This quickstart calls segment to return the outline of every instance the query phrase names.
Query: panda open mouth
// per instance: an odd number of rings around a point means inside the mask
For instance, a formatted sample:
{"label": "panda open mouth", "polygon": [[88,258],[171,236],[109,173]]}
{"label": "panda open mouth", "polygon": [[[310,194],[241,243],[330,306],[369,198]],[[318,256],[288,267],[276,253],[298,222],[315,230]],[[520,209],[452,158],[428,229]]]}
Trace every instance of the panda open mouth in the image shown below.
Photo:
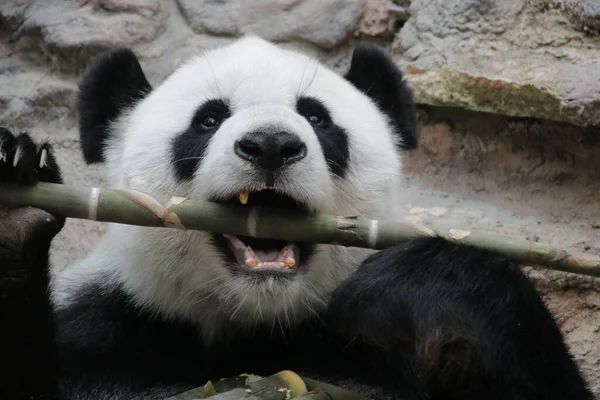
{"label": "panda open mouth", "polygon": [[[213,236],[217,245],[227,258],[242,270],[249,272],[262,272],[295,273],[310,256],[313,245],[309,243],[293,243],[281,240],[257,238],[224,234],[218,234]],[[265,188],[261,190],[250,192],[243,192],[232,198],[219,202],[225,204],[240,204],[270,208],[278,208],[293,209],[305,211],[308,209],[305,205],[286,195],[277,193],[272,188]]]}

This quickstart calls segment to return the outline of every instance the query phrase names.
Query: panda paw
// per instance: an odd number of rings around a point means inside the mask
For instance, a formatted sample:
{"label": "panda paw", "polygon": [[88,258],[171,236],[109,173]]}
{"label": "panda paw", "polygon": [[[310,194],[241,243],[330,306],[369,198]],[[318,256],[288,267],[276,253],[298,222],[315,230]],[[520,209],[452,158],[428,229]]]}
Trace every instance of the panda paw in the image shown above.
{"label": "panda paw", "polygon": [[399,272],[398,261],[398,251],[393,247],[381,251],[367,258],[354,274],[334,291],[328,305],[327,315],[328,325],[339,335],[343,336],[343,341],[350,341],[376,347],[384,351],[389,351],[410,339],[413,323],[409,308],[399,290],[401,285],[402,276]]}
{"label": "panda paw", "polygon": [[[27,133],[16,135],[4,127],[0,127],[0,183],[7,182],[29,185],[34,185],[41,181],[52,183],[63,183],[60,169],[55,159],[52,147],[49,143],[36,144]],[[46,246],[63,227],[65,219],[50,214],[42,210],[30,207],[14,209],[9,209],[0,204],[0,249],[15,251],[33,250],[31,246],[32,241],[39,245]],[[0,253],[0,262],[2,259],[2,253]]]}
{"label": "panda paw", "polygon": [[39,181],[54,183],[62,183],[62,179],[60,171],[55,159],[51,145],[46,142],[37,146],[29,135],[25,133],[16,136],[10,131],[4,127],[0,127],[0,181],[6,181],[29,185],[35,184]]}

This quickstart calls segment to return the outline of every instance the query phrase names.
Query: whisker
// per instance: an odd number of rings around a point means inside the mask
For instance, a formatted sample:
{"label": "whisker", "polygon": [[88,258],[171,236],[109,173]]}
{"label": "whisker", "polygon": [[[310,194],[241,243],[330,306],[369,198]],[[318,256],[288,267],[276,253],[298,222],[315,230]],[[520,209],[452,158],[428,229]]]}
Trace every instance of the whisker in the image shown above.
{"label": "whisker", "polygon": [[312,60],[315,61],[316,67],[315,69],[312,77],[311,80],[306,87],[305,87],[300,96],[303,96],[304,94],[312,84],[313,84],[316,77],[317,73],[319,69],[319,64],[316,60]]}
{"label": "whisker", "polygon": [[287,298],[285,292],[283,294],[284,310],[285,318],[286,324],[287,322],[288,329],[291,328],[291,324],[287,310]]}
{"label": "whisker", "polygon": [[187,298],[193,294],[203,290],[205,287],[222,278],[219,276],[217,277],[212,279],[208,281],[203,282],[200,286],[196,287],[191,290],[183,297],[180,300],[181,303],[184,303]]}
{"label": "whisker", "polygon": [[285,333],[282,325],[281,322],[279,315],[278,313],[276,316],[276,317],[278,324],[279,325],[282,336],[285,336]]}
{"label": "whisker", "polygon": [[212,73],[215,85],[220,97],[223,99],[224,99],[224,97],[219,87],[217,80],[216,75],[208,58],[209,57],[204,57],[205,61],[207,62]]}
{"label": "whisker", "polygon": [[259,312],[258,316],[260,317],[260,321],[264,320],[263,319],[263,316],[262,311],[260,299],[261,299],[263,293],[262,292],[258,294],[258,308]]}
{"label": "whisker", "polygon": [[241,85],[243,83],[250,78],[248,77],[246,77],[240,81],[236,86],[232,92],[230,96],[230,98],[234,96],[233,95]]}
{"label": "whisker", "polygon": [[299,83],[296,93],[296,96],[297,98],[300,91],[300,88],[303,82],[306,69],[308,65],[308,63],[312,60],[308,59],[307,60],[303,69],[300,82]]}
{"label": "whisker", "polygon": [[203,302],[209,298],[213,296],[217,293],[215,290],[211,290],[208,295],[198,300],[191,304],[191,306],[194,306]]}
{"label": "whisker", "polygon": [[311,312],[321,323],[323,322],[320,315],[307,303],[304,300],[303,303],[308,309],[310,313]]}
{"label": "whisker", "polygon": [[175,160],[174,162],[184,161],[187,160],[194,159],[198,159],[198,160],[202,158],[200,157],[194,156],[196,157],[187,157]]}
{"label": "whisker", "polygon": [[239,302],[239,304],[233,312],[230,317],[231,322],[232,321],[236,313],[239,311],[246,300],[248,296],[248,294],[246,294],[244,298]]}

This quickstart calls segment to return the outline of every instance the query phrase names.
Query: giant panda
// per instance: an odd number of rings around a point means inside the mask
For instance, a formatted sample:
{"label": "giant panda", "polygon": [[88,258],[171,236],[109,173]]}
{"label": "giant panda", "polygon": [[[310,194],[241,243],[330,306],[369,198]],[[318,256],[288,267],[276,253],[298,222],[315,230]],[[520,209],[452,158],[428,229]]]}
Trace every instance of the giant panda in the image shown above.
{"label": "giant panda", "polygon": [[[242,373],[271,374],[286,369],[353,390],[373,399],[593,399],[552,317],[515,260],[440,237],[423,237],[377,251],[340,246],[296,243],[183,230],[109,224],[104,238],[88,256],[61,271],[50,284],[48,253],[51,241],[64,225],[64,218],[34,208],[2,209],[0,217],[0,293],[3,399],[163,399],[213,380]],[[256,205],[379,219],[402,219],[402,155],[418,145],[417,123],[412,92],[391,57],[378,45],[359,42],[343,75],[330,70],[315,59],[254,36],[248,36],[190,59],[155,88],[149,83],[134,52],[124,47],[113,48],[92,61],[82,77],[78,97],[81,148],[86,162],[104,165],[110,186],[250,207]],[[27,132],[16,134],[4,127],[0,132],[0,180],[32,185],[39,181],[64,182],[50,143],[35,143]]]}

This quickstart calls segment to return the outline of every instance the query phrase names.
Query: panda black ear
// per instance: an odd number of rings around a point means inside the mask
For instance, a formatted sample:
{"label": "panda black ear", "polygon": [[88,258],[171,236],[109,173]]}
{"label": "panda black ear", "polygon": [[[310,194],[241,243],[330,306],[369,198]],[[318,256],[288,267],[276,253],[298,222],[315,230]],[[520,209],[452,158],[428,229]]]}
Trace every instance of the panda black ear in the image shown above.
{"label": "panda black ear", "polygon": [[109,124],[117,118],[127,108],[144,98],[152,89],[142,69],[138,59],[130,49],[123,47],[119,47],[107,51],[93,60],[83,74],[79,87],[77,103],[79,118],[80,139],[84,158],[87,164],[98,163],[105,161],[104,150],[109,134]]}
{"label": "panda black ear", "polygon": [[372,99],[383,113],[387,115],[401,139],[400,147],[404,150],[409,150],[417,147],[418,139],[415,104],[412,92],[403,79],[403,75],[392,59],[382,48],[375,44],[366,42],[359,42],[353,53],[350,68],[343,77]]}

